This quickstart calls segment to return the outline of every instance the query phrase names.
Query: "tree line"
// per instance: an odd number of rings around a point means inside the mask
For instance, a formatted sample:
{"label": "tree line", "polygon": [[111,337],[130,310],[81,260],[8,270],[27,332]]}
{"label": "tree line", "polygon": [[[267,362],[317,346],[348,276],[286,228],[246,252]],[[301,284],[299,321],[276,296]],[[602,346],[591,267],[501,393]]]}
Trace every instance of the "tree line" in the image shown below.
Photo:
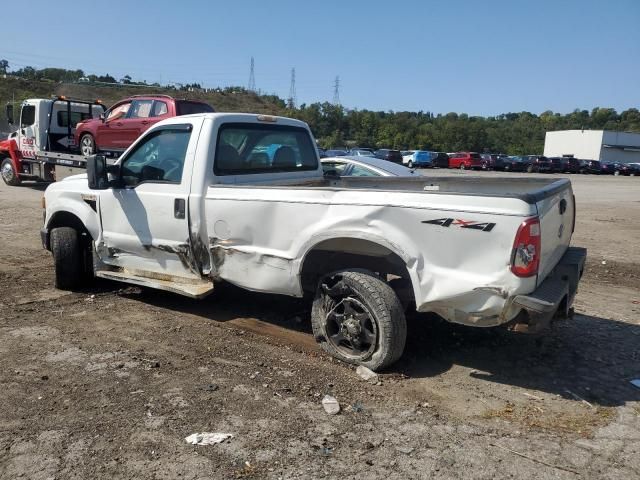
{"label": "tree line", "polygon": [[[249,108],[258,101],[261,113],[266,108],[271,113],[300,119],[309,124],[320,145],[325,148],[340,148],[356,146],[373,148],[420,149],[449,152],[468,151],[505,153],[510,155],[539,154],[543,151],[545,133],[549,131],[571,129],[603,129],[607,130],[640,132],[640,111],[636,108],[630,108],[620,113],[611,108],[595,108],[589,111],[577,109],[567,114],[546,111],[538,115],[529,112],[509,113],[486,117],[455,113],[437,114],[428,111],[408,112],[357,110],[326,102],[322,103],[303,104],[298,108],[291,108],[286,101],[274,94],[267,95],[250,91],[242,87],[203,89],[198,83],[161,86],[157,83],[148,84],[144,81],[139,81],[134,84],[152,87],[155,93],[159,89],[186,91],[214,92],[232,94],[239,109]],[[87,75],[81,70],[70,70],[59,68],[36,69],[28,66],[9,72],[9,61],[0,59],[0,73],[31,80],[45,80],[55,82],[76,82],[83,81],[133,85],[132,77],[126,75],[118,81],[111,75]]]}

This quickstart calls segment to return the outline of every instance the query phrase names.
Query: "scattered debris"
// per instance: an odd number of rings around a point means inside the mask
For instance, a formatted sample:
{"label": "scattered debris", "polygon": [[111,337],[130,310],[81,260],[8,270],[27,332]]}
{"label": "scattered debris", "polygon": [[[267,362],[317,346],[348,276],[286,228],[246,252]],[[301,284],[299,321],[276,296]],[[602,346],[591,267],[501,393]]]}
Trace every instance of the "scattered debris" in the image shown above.
{"label": "scattered debris", "polygon": [[601,263],[602,265],[606,265],[607,263],[607,262],[603,260]]}
{"label": "scattered debris", "polygon": [[631,384],[638,388],[640,388],[640,378],[638,379],[634,379],[630,381]]}
{"label": "scattered debris", "polygon": [[340,406],[336,398],[326,394],[322,400],[322,405],[326,413],[330,415],[337,415],[340,411]]}
{"label": "scattered debris", "polygon": [[356,374],[362,379],[366,381],[378,381],[378,375],[374,372],[368,368],[364,366],[358,366],[356,370]]}
{"label": "scattered debris", "polygon": [[565,388],[565,391],[575,398],[577,400],[582,402],[591,408],[595,408],[593,405],[586,400],[570,390]]}
{"label": "scattered debris", "polygon": [[492,443],[489,443],[489,445],[499,448],[516,455],[521,457],[546,466],[557,469],[569,472],[577,475],[581,475],[578,471],[562,466],[551,464],[539,459],[530,456],[516,451],[500,445]]}
{"label": "scattered debris", "polygon": [[396,451],[408,455],[412,453],[415,449],[412,447],[396,447]]}
{"label": "scattered debris", "polygon": [[227,440],[233,437],[233,434],[223,433],[212,433],[205,432],[201,433],[195,433],[185,438],[186,442],[193,445],[212,445],[222,443]]}
{"label": "scattered debris", "polygon": [[357,401],[351,406],[351,410],[356,413],[360,413],[364,411],[364,406],[361,402]]}
{"label": "scattered debris", "polygon": [[199,388],[205,391],[212,392],[217,391],[219,387],[218,386],[217,384],[210,384],[206,385]]}
{"label": "scattered debris", "polygon": [[526,396],[532,398],[536,400],[542,401],[544,400],[540,397],[536,396],[535,395],[524,392],[521,393]]}

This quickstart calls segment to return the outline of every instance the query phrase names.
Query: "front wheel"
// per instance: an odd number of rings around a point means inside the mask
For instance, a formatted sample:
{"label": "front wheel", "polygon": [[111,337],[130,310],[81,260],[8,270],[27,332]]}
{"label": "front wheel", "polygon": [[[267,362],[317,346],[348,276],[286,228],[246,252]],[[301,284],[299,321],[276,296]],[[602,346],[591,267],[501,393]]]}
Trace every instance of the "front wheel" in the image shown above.
{"label": "front wheel", "polygon": [[5,183],[10,186],[17,186],[21,184],[21,180],[13,165],[11,159],[5,158],[2,162],[0,168],[1,175]]}
{"label": "front wheel", "polygon": [[71,290],[80,286],[85,279],[85,257],[79,232],[75,229],[70,227],[58,227],[51,230],[50,244],[54,261],[55,277],[54,286],[59,289],[66,290]]}
{"label": "front wheel", "polygon": [[93,136],[90,134],[83,134],[80,139],[80,149],[83,156],[89,156],[95,154],[96,152],[95,142]]}
{"label": "front wheel", "polygon": [[466,167],[464,163],[461,163],[459,167],[460,170],[465,170]]}
{"label": "front wheel", "polygon": [[532,165],[528,165],[530,166],[527,166],[526,171],[528,173],[533,173],[534,169]]}
{"label": "front wheel", "polygon": [[406,340],[406,321],[400,300],[390,286],[372,273],[365,271],[338,271],[328,275],[319,282],[312,308],[312,326],[314,337],[326,352],[343,361],[368,367],[372,370],[379,370],[392,364],[400,358],[403,352]]}
{"label": "front wheel", "polygon": [[413,161],[411,160],[409,160],[408,164],[408,168],[412,169],[414,166]]}

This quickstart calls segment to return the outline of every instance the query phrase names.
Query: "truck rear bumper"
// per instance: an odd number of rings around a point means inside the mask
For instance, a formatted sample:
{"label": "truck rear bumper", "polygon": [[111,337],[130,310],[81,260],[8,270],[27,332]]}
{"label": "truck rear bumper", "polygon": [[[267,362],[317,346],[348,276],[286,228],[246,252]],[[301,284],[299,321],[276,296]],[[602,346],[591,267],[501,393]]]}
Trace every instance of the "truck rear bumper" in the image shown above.
{"label": "truck rear bumper", "polygon": [[569,247],[564,255],[554,269],[534,292],[526,295],[517,295],[513,301],[513,305],[523,309],[508,325],[511,330],[528,333],[536,333],[547,327],[555,317],[566,318],[570,316],[571,309],[584,268],[587,252],[585,248],[575,247]]}

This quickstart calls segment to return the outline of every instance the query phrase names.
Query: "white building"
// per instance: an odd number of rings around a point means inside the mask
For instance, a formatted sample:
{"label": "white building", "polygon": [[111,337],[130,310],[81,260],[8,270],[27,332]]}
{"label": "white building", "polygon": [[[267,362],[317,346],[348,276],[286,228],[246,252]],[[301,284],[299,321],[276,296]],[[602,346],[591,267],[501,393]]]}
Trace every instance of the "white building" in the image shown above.
{"label": "white building", "polygon": [[572,156],[576,158],[583,159],[606,161],[614,161],[624,163],[640,163],[640,133],[619,132],[599,130],[566,130],[547,132],[545,137],[544,156],[551,157]]}

